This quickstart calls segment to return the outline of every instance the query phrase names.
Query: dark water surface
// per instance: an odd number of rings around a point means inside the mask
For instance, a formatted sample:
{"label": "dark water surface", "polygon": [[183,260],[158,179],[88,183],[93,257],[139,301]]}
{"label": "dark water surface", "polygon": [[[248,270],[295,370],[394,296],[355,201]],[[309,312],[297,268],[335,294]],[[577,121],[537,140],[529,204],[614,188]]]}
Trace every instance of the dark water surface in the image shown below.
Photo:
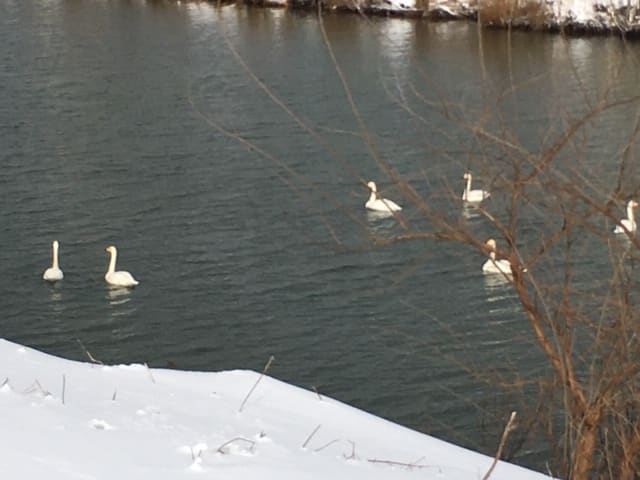
{"label": "dark water surface", "polygon": [[[76,338],[103,362],[146,362],[153,366],[208,370],[243,368],[260,370],[273,354],[272,376],[327,394],[408,426],[485,451],[493,451],[500,423],[511,407],[493,389],[470,377],[467,367],[498,369],[516,365],[532,376],[543,367],[510,288],[485,279],[481,273],[482,255],[460,247],[424,241],[373,246],[370,240],[402,231],[395,220],[368,215],[363,208],[368,193],[361,182],[373,179],[405,208],[404,216],[419,228],[420,212],[401,197],[363,139],[315,16],[278,10],[217,9],[205,4],[41,0],[0,2],[0,268],[0,336],[72,359],[87,359]],[[438,192],[462,191],[462,175],[475,142],[425,102],[446,100],[474,111],[483,105],[488,92],[519,86],[504,107],[523,144],[535,150],[550,129],[584,105],[584,98],[613,83],[623,95],[638,89],[637,67],[615,38],[562,39],[552,35],[513,34],[510,58],[506,33],[485,31],[484,68],[489,82],[483,82],[476,27],[472,24],[329,16],[323,20],[334,53],[377,152],[419,191],[463,218],[481,236],[489,233],[480,217]],[[606,116],[582,149],[585,163],[607,184],[607,167],[619,158],[619,140],[628,135],[628,116],[616,112]],[[142,284],[133,291],[108,290],[103,281],[109,243],[119,246],[119,267],[131,271]],[[59,239],[64,281],[51,287],[41,280],[53,239]],[[519,461],[539,466],[546,454],[529,445]],[[260,80],[297,116],[288,115],[259,87]],[[586,268],[601,268],[596,257],[585,260]],[[401,107],[405,99],[415,110]],[[620,61],[629,66],[620,74]]]}

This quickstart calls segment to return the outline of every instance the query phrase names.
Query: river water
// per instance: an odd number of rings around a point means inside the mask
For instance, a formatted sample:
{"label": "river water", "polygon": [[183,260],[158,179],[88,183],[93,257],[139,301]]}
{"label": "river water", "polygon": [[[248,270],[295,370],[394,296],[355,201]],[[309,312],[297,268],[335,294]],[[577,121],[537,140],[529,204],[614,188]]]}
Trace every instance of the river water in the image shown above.
{"label": "river water", "polygon": [[[451,126],[442,113],[446,106],[477,112],[495,92],[513,89],[504,110],[523,144],[532,149],[566,116],[580,110],[586,98],[612,84],[624,94],[637,88],[637,54],[613,38],[564,39],[546,34],[485,31],[482,51],[475,24],[327,15],[323,21],[330,50],[314,15],[279,10],[214,7],[204,3],[10,0],[0,2],[0,239],[0,336],[67,358],[87,360],[79,341],[102,362],[147,362],[150,366],[206,370],[244,368],[261,370],[271,355],[276,356],[269,373],[278,378],[326,394],[402,424],[486,452],[492,452],[512,399],[472,374],[481,371],[495,379],[513,365],[532,377],[543,366],[510,288],[483,279],[480,254],[457,246],[421,241],[381,245],[373,240],[402,232],[397,220],[367,215],[363,205],[369,195],[363,183],[373,178],[388,196],[405,205],[404,216],[420,229],[421,215],[392,184],[383,165],[389,165],[438,206],[464,216],[459,205],[437,192],[462,192],[462,174],[476,145],[466,130]],[[611,113],[585,144],[585,161],[615,162],[628,117]],[[131,271],[142,284],[133,291],[111,290],[104,283],[108,244],[119,246],[119,267]],[[41,281],[53,239],[59,240],[64,280],[53,286]],[[515,460],[541,469],[548,451],[529,443]],[[466,219],[480,235],[489,234],[479,216],[467,211]],[[340,78],[348,84],[356,115]]]}

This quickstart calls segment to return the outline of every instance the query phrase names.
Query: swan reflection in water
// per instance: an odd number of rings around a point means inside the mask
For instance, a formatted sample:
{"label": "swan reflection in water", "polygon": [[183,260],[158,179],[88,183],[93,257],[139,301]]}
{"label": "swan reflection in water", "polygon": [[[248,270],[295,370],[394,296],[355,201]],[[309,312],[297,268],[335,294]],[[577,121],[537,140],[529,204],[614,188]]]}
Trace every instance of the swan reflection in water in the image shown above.
{"label": "swan reflection in water", "polygon": [[522,310],[518,299],[517,293],[512,284],[510,276],[496,274],[491,275],[484,275],[484,283],[488,313],[492,315],[512,315]]}
{"label": "swan reflection in water", "polygon": [[372,211],[368,210],[366,213],[367,225],[366,227],[370,235],[381,237],[387,237],[393,233],[398,224],[393,213],[389,212]]}
{"label": "swan reflection in water", "polygon": [[108,287],[107,290],[107,294],[106,298],[109,300],[111,305],[121,305],[126,303],[131,300],[131,295],[130,297],[131,290],[130,288],[122,287]]}
{"label": "swan reflection in water", "polygon": [[49,286],[49,299],[51,303],[52,310],[56,312],[60,312],[60,311],[64,310],[64,304],[62,303],[63,297],[62,289],[59,283],[50,283]]}
{"label": "swan reflection in water", "polygon": [[462,212],[463,217],[468,220],[480,218],[482,215],[477,205],[466,203],[463,203]]}
{"label": "swan reflection in water", "polygon": [[507,291],[505,287],[510,287],[512,284],[512,276],[509,274],[493,273],[495,274],[487,274],[483,275],[485,288],[490,291],[495,290],[499,290],[503,292]]}
{"label": "swan reflection in water", "polygon": [[390,220],[394,219],[394,213],[387,211],[379,211],[367,210],[366,213],[368,221],[373,222],[384,220]]}

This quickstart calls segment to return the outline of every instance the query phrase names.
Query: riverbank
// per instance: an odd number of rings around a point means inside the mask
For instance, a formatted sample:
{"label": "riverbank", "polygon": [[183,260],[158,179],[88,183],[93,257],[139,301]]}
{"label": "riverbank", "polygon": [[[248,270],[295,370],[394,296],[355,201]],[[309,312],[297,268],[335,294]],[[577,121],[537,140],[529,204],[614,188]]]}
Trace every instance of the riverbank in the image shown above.
{"label": "riverbank", "polygon": [[0,469],[5,478],[46,478],[52,480],[75,478],[151,478],[155,480],[213,478],[221,480],[277,478],[283,480],[296,480],[324,478],[356,480],[405,480],[413,479],[464,480],[490,474],[492,480],[545,480],[546,475],[477,453],[392,423],[327,397],[245,370],[202,372],[150,369],[144,364],[112,365],[68,361],[0,339],[0,365],[3,381],[0,385],[0,406],[5,415],[0,443],[4,456]]}
{"label": "riverbank", "polygon": [[[441,20],[457,20],[470,19],[478,21],[489,27],[515,28],[561,32],[569,34],[611,34],[633,36],[640,34],[640,8],[622,0],[611,0],[606,2],[594,0],[444,0],[329,0],[322,3],[328,10],[389,16],[426,18]],[[245,0],[248,4],[270,7],[283,7],[305,9],[317,9],[317,0]]]}

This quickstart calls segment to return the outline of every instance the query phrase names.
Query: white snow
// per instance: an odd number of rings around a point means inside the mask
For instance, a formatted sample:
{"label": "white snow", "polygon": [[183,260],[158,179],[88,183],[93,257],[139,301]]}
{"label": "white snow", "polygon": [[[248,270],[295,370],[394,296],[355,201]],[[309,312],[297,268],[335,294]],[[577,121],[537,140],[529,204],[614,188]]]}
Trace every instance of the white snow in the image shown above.
{"label": "white snow", "polygon": [[[613,30],[628,31],[640,29],[640,7],[637,3],[626,0],[534,0],[544,5],[549,15],[548,26],[582,28],[595,31],[609,31]],[[472,0],[431,0],[427,2],[421,2],[417,0],[374,0],[370,1],[358,0],[357,4],[368,7],[375,11],[414,15],[427,13],[452,18],[464,18],[475,17],[479,2]],[[421,9],[427,8],[426,12]]]}
{"label": "white snow", "polygon": [[[408,479],[481,479],[494,459],[394,424],[324,396],[263,376],[240,411],[240,406],[261,375],[251,371],[187,372],[148,368],[144,365],[105,366],[62,359],[0,339],[0,477],[8,479],[172,479],[271,479],[288,480],[319,479],[381,480]],[[530,480],[550,477],[500,461],[490,479]]]}

